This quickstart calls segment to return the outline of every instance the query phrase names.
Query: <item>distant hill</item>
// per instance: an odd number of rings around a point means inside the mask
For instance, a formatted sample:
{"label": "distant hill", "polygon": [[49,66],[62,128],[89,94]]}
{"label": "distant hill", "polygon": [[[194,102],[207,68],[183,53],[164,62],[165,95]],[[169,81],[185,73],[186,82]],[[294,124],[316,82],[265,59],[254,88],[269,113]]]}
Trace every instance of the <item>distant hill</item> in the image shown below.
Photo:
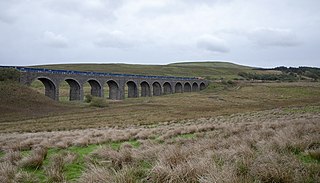
{"label": "distant hill", "polygon": [[224,68],[242,69],[253,69],[253,67],[245,66],[236,64],[229,62],[218,62],[207,61],[203,62],[182,62],[169,64],[167,65],[174,66],[181,66],[198,67],[196,66],[203,67],[207,67]]}
{"label": "distant hill", "polygon": [[252,72],[254,68],[246,66],[239,65],[227,62],[184,62],[180,63],[174,63],[166,65],[148,65],[126,64],[61,64],[47,65],[43,65],[31,66],[38,68],[60,69],[69,70],[90,71],[103,72],[120,73],[135,74],[152,75],[171,76],[175,76],[198,77],[203,77],[210,80],[223,78],[230,79],[239,78],[238,73],[243,72]]}

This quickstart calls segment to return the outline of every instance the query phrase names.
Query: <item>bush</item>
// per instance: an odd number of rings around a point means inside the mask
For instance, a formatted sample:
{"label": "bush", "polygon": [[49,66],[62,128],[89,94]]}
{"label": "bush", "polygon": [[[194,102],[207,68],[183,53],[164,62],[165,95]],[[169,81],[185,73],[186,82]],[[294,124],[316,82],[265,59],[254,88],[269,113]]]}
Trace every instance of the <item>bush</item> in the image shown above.
{"label": "bush", "polygon": [[85,96],[85,101],[86,103],[90,103],[92,100],[93,96],[89,94]]}
{"label": "bush", "polygon": [[107,107],[108,105],[105,99],[100,97],[92,97],[92,99],[90,103],[90,106],[98,107],[103,108],[103,107]]}
{"label": "bush", "polygon": [[19,81],[20,77],[20,72],[18,70],[11,68],[0,68],[0,81],[5,81],[9,80],[14,81]]}
{"label": "bush", "polygon": [[223,80],[220,82],[224,85],[234,85],[237,83],[231,80]]}
{"label": "bush", "polygon": [[229,80],[228,79],[227,84],[231,85],[235,84],[235,82],[231,80]]}

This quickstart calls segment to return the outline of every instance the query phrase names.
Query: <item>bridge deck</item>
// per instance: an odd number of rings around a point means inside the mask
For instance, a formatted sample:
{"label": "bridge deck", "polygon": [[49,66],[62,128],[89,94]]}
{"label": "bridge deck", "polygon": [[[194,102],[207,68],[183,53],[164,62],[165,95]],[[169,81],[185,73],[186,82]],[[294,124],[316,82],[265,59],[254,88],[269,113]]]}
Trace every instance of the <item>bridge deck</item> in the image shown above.
{"label": "bridge deck", "polygon": [[132,77],[150,79],[167,79],[186,80],[194,80],[199,78],[191,77],[185,77],[165,76],[150,76],[146,75],[128,74],[109,73],[105,72],[90,72],[86,71],[66,70],[58,70],[54,69],[38,68],[21,67],[17,66],[0,66],[0,68],[13,68],[18,70],[21,72],[32,72],[43,73],[62,74],[75,74],[89,76],[104,76],[123,77]]}

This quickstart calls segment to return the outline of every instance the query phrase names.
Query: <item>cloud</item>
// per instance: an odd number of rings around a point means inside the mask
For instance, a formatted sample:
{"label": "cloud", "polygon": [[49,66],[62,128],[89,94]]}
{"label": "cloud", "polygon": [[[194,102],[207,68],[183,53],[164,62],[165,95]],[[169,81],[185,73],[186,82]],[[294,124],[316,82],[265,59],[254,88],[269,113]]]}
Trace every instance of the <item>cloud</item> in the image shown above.
{"label": "cloud", "polygon": [[267,28],[257,28],[248,34],[250,40],[251,40],[257,45],[263,47],[293,47],[297,46],[301,44],[297,37],[291,30],[287,29]]}
{"label": "cloud", "polygon": [[76,0],[67,0],[69,1],[61,0],[49,0],[44,2],[44,7],[47,8],[53,12],[60,14],[71,16],[77,16],[83,19],[88,19],[91,21],[93,20],[98,21],[107,20],[109,21],[115,18],[114,15],[115,10],[121,6],[122,4],[122,0],[83,0],[80,1]]}
{"label": "cloud", "polygon": [[203,35],[198,39],[197,44],[198,48],[206,50],[211,52],[218,53],[224,53],[229,52],[229,50],[226,45],[226,43],[223,39],[215,37],[211,35]]}
{"label": "cloud", "polygon": [[126,36],[123,32],[119,31],[115,30],[117,31],[112,31],[110,32],[106,31],[100,32],[97,38],[94,42],[95,45],[99,47],[112,48],[128,48],[133,46],[133,40],[126,38]]}
{"label": "cloud", "polygon": [[[320,53],[316,50],[320,46],[319,25],[320,12],[318,9],[320,1],[311,0],[303,1],[284,0],[280,2],[276,0],[262,1],[228,0],[141,0],[134,1],[126,0],[44,0],[0,0],[0,42],[2,46],[0,50],[0,61],[7,60],[16,63],[42,63],[48,60],[54,60],[58,62],[84,60],[97,61],[102,60],[107,62],[117,60],[134,63],[143,61],[157,63],[166,63],[178,60],[232,60],[239,63],[276,64],[285,60],[297,63],[302,61],[319,65]],[[41,50],[41,54],[30,52],[31,48],[35,50]],[[15,54],[10,50],[19,50],[19,54]],[[55,52],[63,50],[60,55]]]}
{"label": "cloud", "polygon": [[44,38],[43,36],[44,42],[45,44],[51,47],[58,48],[64,48],[68,47],[68,39],[63,36],[59,34],[56,34],[52,32],[48,31],[44,32]]}
{"label": "cloud", "polygon": [[16,19],[17,18],[15,14],[17,13],[17,11],[15,7],[19,7],[19,2],[15,0],[11,0],[13,1],[0,1],[0,22],[3,22],[9,24],[13,23]]}

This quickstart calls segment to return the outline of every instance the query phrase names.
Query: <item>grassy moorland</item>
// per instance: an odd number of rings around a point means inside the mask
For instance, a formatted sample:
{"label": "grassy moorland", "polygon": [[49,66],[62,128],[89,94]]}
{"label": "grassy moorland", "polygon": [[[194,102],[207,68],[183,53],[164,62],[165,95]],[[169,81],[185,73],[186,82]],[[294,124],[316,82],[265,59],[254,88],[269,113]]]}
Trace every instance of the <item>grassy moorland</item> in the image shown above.
{"label": "grassy moorland", "polygon": [[[1,100],[0,111],[0,182],[78,182],[83,183],[92,182],[159,182],[198,182],[202,183],[225,182],[320,182],[320,82],[265,83],[213,83],[206,89],[197,93],[186,93],[144,98],[134,98],[121,101],[107,101],[108,106],[104,108],[92,107],[85,103],[73,102],[55,102],[41,95],[41,85],[36,83],[30,88],[14,83],[0,82]],[[68,88],[67,84],[62,84],[62,98],[67,98]],[[90,88],[86,86],[87,93]]]}
{"label": "grassy moorland", "polygon": [[92,128],[80,130],[73,130],[31,133],[17,133],[0,135],[3,152],[1,156],[0,169],[1,178],[7,182],[13,181],[20,182],[111,182],[205,182],[316,182],[320,180],[319,132],[320,106],[311,106],[309,107],[294,107],[236,114],[229,116],[221,116],[188,120],[178,123],[160,123],[156,125],[106,128]]}
{"label": "grassy moorland", "polygon": [[[54,102],[43,105],[51,108],[47,112],[37,111],[37,107],[44,111],[47,107],[41,107],[41,103],[33,105],[35,109],[24,107],[22,114],[12,115],[9,114],[0,119],[1,124],[0,128],[0,132],[26,132],[64,130],[84,128],[105,127],[115,127],[113,126],[125,127],[133,125],[148,125],[163,122],[173,121],[177,122],[187,119],[206,118],[221,115],[228,115],[236,113],[264,110],[282,107],[295,106],[318,105],[320,102],[320,83],[279,83],[257,84],[244,83],[232,86],[234,85],[213,84],[204,91],[197,93],[190,93],[176,94],[157,97],[137,98],[133,98],[120,101],[108,101],[108,107],[102,108],[89,107],[87,104],[74,102],[70,103],[66,102],[58,104]],[[31,105],[28,101],[20,99],[19,101],[26,104],[17,104],[21,107]],[[6,106],[12,105],[15,109],[16,103],[13,102]],[[55,108],[53,107],[60,104],[62,108]]]}
{"label": "grassy moorland", "polygon": [[[165,65],[144,65],[122,64],[65,64],[45,65],[33,66],[39,68],[57,69],[74,70],[85,71],[108,72],[116,73],[139,74],[148,75],[171,76],[175,76],[198,77],[204,77],[207,79],[217,79],[224,78],[228,79],[239,78],[238,73],[241,72],[253,72],[254,68],[235,64],[226,62],[187,62],[185,63],[176,63]],[[260,70],[255,72],[261,72]],[[267,70],[263,72],[268,72]],[[276,72],[275,70],[271,72]]]}

